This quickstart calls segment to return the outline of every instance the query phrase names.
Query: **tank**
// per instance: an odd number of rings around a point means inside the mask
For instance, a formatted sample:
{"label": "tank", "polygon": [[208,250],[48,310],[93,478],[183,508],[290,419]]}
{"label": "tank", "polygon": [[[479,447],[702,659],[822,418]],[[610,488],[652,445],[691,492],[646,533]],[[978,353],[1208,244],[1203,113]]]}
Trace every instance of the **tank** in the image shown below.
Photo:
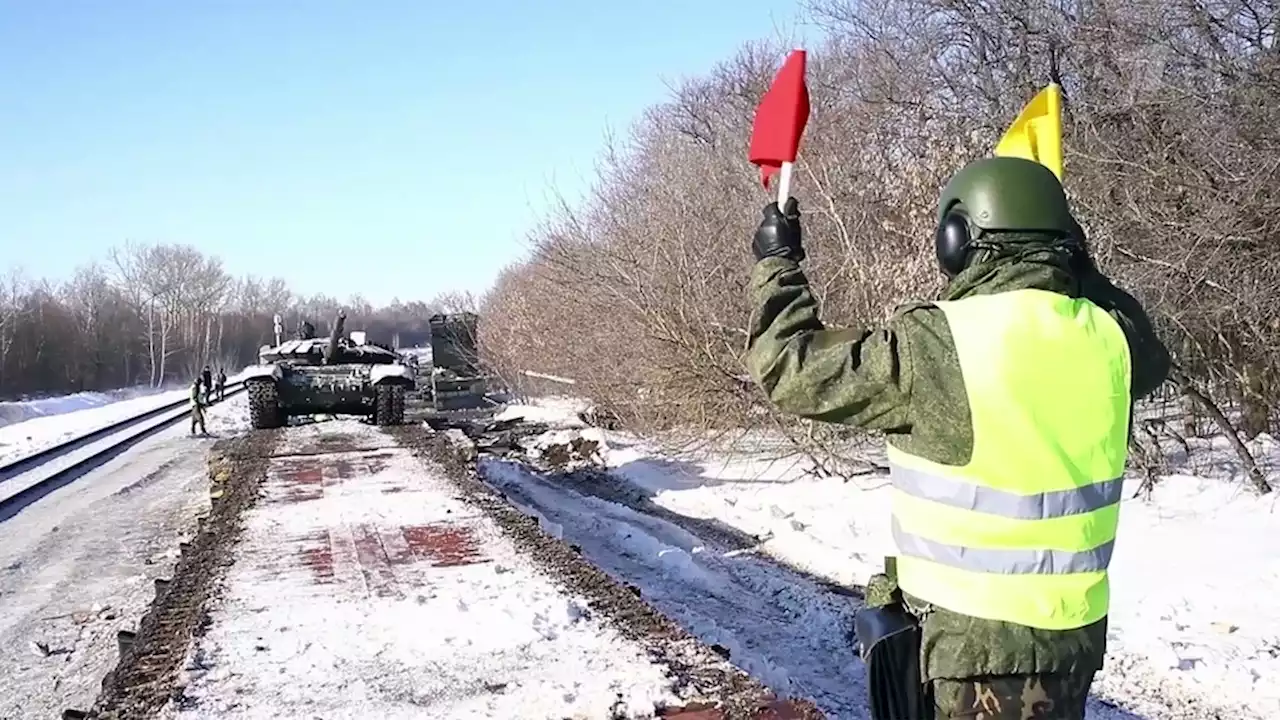
{"label": "tank", "polygon": [[488,396],[492,380],[482,369],[477,348],[476,334],[479,317],[473,313],[436,314],[429,319],[431,339],[430,397],[432,408],[438,412],[492,408]]}
{"label": "tank", "polygon": [[404,422],[405,396],[415,385],[413,372],[394,351],[367,341],[363,333],[353,333],[358,342],[344,335],[346,313],[338,313],[327,337],[317,338],[309,323],[302,323],[297,338],[273,347],[265,346],[259,351],[259,363],[245,370],[245,382],[248,392],[252,427],[258,430],[285,426],[289,417],[322,414],[364,416],[381,426],[398,425]]}

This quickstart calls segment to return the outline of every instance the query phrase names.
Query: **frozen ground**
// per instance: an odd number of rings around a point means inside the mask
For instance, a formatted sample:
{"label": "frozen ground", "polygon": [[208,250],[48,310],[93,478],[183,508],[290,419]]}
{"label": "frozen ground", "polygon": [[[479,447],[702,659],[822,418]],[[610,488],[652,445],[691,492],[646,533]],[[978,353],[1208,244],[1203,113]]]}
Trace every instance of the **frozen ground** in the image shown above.
{"label": "frozen ground", "polygon": [[[189,658],[184,698],[164,715],[179,718],[227,718],[322,717],[328,720],[379,718],[484,718],[651,717],[655,702],[673,699],[665,669],[650,663],[640,650],[597,620],[579,599],[564,594],[519,554],[482,512],[459,499],[451,483],[374,429],[353,421],[329,421],[291,428],[268,473],[262,501],[246,515],[246,528],[219,600],[211,608],[212,624]],[[301,456],[296,453],[327,445],[334,454]]]}
{"label": "frozen ground", "polygon": [[[112,395],[104,393],[87,393],[20,403],[0,403],[0,465],[9,462],[111,424],[188,397],[189,388],[140,394],[129,399],[110,399]],[[42,408],[41,413],[21,409],[28,406]],[[5,421],[8,416],[17,417],[20,421]],[[238,377],[229,377],[228,382],[234,382]],[[135,391],[118,391],[127,395]]]}
{"label": "frozen ground", "polygon": [[[188,428],[181,422],[36,502],[0,525],[0,716],[6,720],[43,720],[59,716],[65,707],[87,708],[98,693],[103,675],[117,662],[116,631],[133,628],[154,596],[154,577],[168,577],[177,556],[178,544],[194,525],[194,516],[208,505],[205,451],[214,440],[187,438]],[[209,429],[229,433],[241,428],[247,409],[242,395],[209,410]]]}
{"label": "frozen ground", "polygon": [[[1234,474],[1223,439],[1193,445],[1192,459],[1179,458],[1185,473],[1163,478],[1150,499],[1126,499],[1113,569],[1113,599],[1108,667],[1094,685],[1095,693],[1132,711],[1131,717],[1165,720],[1181,718],[1280,718],[1280,568],[1280,521],[1275,516],[1276,498],[1253,496]],[[884,477],[816,478],[803,462],[768,460],[759,452],[736,447],[735,452],[698,459],[666,457],[628,436],[585,427],[573,415],[581,406],[570,401],[546,401],[535,407],[509,407],[504,416],[522,416],[559,426],[539,441],[544,445],[578,435],[602,442],[601,457],[616,478],[624,479],[659,506],[692,518],[715,519],[763,539],[757,550],[842,585],[860,585],[879,568],[890,549],[888,500]],[[594,521],[618,510],[601,504],[584,516],[564,506],[573,499],[537,500],[529,501],[553,523],[566,525],[562,532],[598,538],[604,553],[622,564],[639,555],[620,546],[609,525]],[[664,563],[667,573],[696,588],[714,568],[681,546],[680,538],[656,536],[680,560]],[[1253,444],[1275,468],[1280,449],[1265,436]],[[521,481],[527,492],[546,493],[543,483]],[[515,475],[500,470],[493,479],[510,485]],[[1104,708],[1095,706],[1090,717],[1103,718]],[[1134,479],[1125,497],[1138,489]]]}
{"label": "frozen ground", "polygon": [[481,469],[484,477],[526,513],[537,516],[544,530],[581,548],[586,558],[609,574],[642,589],[644,598],[705,643],[718,645],[729,652],[729,660],[781,695],[808,698],[832,718],[855,718],[866,705],[864,680],[849,640],[855,603],[848,597],[833,593],[788,571],[757,560],[749,552],[717,546],[669,522],[630,510],[619,504],[580,494],[535,476],[516,464],[485,460]]}
{"label": "frozen ground", "polygon": [[0,402],[0,427],[36,418],[58,415],[102,406],[114,403],[164,392],[165,388],[151,388],[144,386],[108,391],[88,391],[36,399]]}

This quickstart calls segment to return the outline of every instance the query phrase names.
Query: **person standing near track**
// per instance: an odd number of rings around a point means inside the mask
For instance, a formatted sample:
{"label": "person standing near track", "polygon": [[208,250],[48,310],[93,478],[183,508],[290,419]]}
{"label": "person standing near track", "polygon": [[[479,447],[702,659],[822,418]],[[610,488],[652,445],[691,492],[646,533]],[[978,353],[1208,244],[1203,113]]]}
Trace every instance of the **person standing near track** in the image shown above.
{"label": "person standing near track", "polygon": [[860,649],[867,660],[874,717],[911,720],[1082,720],[1089,688],[1104,659],[1109,608],[1109,564],[1117,531],[1132,405],[1166,380],[1172,361],[1140,303],[1097,270],[1059,179],[1046,166],[1020,158],[998,157],[974,161],[955,174],[939,197],[934,245],[939,268],[949,281],[941,300],[906,305],[882,328],[830,329],[819,319],[818,302],[799,263],[805,260],[798,202],[767,206],[753,242],[756,264],[751,276],[752,321],[746,365],[771,402],[784,412],[816,420],[882,431],[887,437],[892,493],[892,533],[898,550],[867,586],[867,608],[857,619]]}
{"label": "person standing near track", "polygon": [[204,411],[205,403],[202,397],[202,378],[198,375],[192,382],[190,390],[190,395],[191,435],[195,436],[197,424],[201,435],[207,436],[208,434],[205,424]]}
{"label": "person standing near track", "polygon": [[213,399],[213,392],[212,373],[209,366],[205,365],[201,372],[201,379],[203,383],[205,404],[207,405],[211,403]]}
{"label": "person standing near track", "polygon": [[225,369],[220,367],[215,382],[215,388],[218,402],[222,402],[225,398],[225,388],[227,377],[225,373]]}

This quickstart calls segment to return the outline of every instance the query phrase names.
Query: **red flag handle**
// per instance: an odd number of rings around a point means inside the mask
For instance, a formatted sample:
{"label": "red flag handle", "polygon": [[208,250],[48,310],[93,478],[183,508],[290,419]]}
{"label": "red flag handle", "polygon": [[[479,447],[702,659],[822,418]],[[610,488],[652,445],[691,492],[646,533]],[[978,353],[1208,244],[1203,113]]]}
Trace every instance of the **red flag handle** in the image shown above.
{"label": "red flag handle", "polygon": [[784,208],[787,200],[790,196],[790,188],[792,179],[793,163],[789,161],[784,161],[781,165],[779,173],[778,192],[777,202],[780,209]]}

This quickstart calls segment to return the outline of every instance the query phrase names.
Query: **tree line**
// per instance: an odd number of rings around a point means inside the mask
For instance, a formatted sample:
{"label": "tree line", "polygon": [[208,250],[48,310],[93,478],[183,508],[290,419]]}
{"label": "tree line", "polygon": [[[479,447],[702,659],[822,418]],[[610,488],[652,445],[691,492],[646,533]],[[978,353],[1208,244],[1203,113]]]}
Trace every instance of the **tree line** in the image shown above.
{"label": "tree line", "polygon": [[[822,35],[809,49],[809,84],[813,109],[793,187],[804,215],[808,276],[820,294],[825,321],[850,328],[878,323],[902,301],[935,296],[943,284],[931,248],[938,193],[950,175],[969,160],[987,155],[1026,102],[1052,79],[1064,88],[1066,187],[1101,269],[1144,301],[1178,364],[1173,380],[1160,396],[1187,426],[1146,419],[1138,437],[1169,431],[1185,436],[1221,405],[1243,439],[1273,428],[1280,391],[1280,102],[1279,2],[1268,0],[887,0],[811,0],[802,10]],[[481,343],[489,362],[513,380],[525,369],[574,379],[573,392],[591,397],[599,409],[640,430],[778,428],[820,458],[829,458],[830,430],[776,416],[747,377],[743,365],[751,236],[767,197],[745,155],[754,112],[790,43],[750,42],[709,72],[679,83],[666,100],[648,109],[628,133],[605,144],[594,188],[582,204],[561,203],[532,234],[532,255],[506,268],[485,298]]]}
{"label": "tree line", "polygon": [[324,295],[300,296],[282,278],[232,277],[219,259],[188,245],[131,243],[110,250],[104,259],[78,269],[72,278],[61,283],[32,279],[13,268],[0,279],[0,399],[137,386],[159,387],[189,381],[203,366],[224,367],[229,373],[255,361],[260,346],[275,343],[273,316],[281,315],[284,336],[292,337],[303,318],[314,324],[318,332],[327,333],[340,307],[347,312],[346,330],[366,330],[370,340],[408,347],[429,341],[428,318],[435,312],[472,308],[476,302],[464,293],[449,293],[428,301],[393,302],[385,307],[375,307],[358,294],[343,300]]}

